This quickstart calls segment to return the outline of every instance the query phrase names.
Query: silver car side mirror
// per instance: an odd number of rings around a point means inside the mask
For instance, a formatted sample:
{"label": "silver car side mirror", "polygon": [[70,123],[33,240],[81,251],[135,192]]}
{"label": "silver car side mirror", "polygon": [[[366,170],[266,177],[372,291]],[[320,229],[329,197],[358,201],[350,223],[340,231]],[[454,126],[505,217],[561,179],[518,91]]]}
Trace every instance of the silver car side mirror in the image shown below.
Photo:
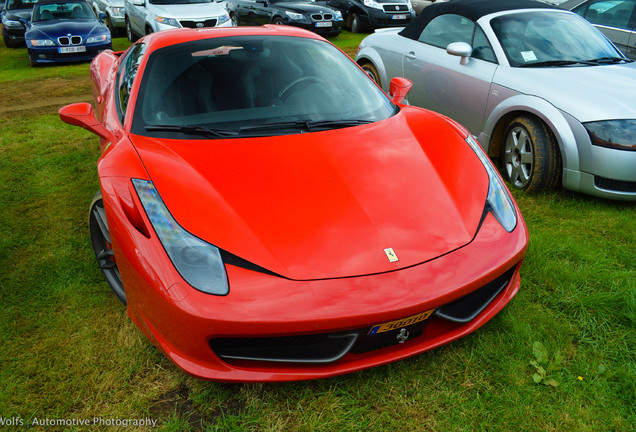
{"label": "silver car side mirror", "polygon": [[472,53],[472,47],[468,43],[464,42],[453,42],[448,45],[446,50],[448,54],[461,57],[460,64],[465,66],[468,62],[468,60]]}

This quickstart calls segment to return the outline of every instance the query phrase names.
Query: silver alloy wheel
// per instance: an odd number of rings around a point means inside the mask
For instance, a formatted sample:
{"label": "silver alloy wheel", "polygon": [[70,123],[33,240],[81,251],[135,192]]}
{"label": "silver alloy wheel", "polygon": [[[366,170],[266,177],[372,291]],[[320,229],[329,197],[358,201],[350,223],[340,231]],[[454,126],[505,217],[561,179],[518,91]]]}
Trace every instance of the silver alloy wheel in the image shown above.
{"label": "silver alloy wheel", "polygon": [[232,25],[233,26],[235,27],[239,25],[238,20],[238,18],[236,14],[232,13],[231,12],[230,17]]}
{"label": "silver alloy wheel", "polygon": [[507,176],[516,188],[523,189],[530,183],[534,167],[534,162],[533,143],[526,129],[521,126],[516,126],[509,131],[506,138],[504,150],[504,165]]}

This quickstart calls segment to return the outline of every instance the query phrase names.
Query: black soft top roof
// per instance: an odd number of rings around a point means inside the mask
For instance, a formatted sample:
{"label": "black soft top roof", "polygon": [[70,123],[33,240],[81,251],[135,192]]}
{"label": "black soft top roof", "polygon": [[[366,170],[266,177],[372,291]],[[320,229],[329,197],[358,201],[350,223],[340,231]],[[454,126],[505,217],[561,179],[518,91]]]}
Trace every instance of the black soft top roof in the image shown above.
{"label": "black soft top roof", "polygon": [[420,15],[414,20],[403,30],[399,34],[405,37],[416,40],[420,35],[425,26],[433,19],[440,15],[449,14],[454,14],[463,16],[473,21],[477,20],[483,16],[500,11],[537,8],[546,9],[560,9],[555,6],[533,0],[451,0],[447,2],[438,2],[425,7]]}

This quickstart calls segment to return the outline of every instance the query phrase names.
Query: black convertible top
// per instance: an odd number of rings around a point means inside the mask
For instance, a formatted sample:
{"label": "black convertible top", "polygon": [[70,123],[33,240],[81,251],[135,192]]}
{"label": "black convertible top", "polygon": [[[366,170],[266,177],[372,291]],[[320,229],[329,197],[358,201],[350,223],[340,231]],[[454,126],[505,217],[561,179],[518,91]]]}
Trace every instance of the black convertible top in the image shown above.
{"label": "black convertible top", "polygon": [[403,30],[399,34],[405,37],[416,40],[420,35],[425,26],[433,19],[440,15],[449,14],[454,14],[463,16],[473,21],[475,21],[483,16],[493,13],[501,11],[521,9],[532,9],[537,8],[546,9],[560,9],[555,6],[533,0],[451,0],[447,2],[438,2],[425,7],[420,15],[414,20]]}

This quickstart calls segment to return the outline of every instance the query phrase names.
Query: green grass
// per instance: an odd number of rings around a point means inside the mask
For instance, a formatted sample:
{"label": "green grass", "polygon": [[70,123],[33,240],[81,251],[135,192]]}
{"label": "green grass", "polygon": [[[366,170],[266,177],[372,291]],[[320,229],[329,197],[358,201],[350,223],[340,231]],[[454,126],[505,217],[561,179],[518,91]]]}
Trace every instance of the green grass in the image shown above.
{"label": "green grass", "polygon": [[[98,186],[95,163],[99,155],[97,139],[84,130],[63,124],[56,115],[59,104],[91,99],[87,64],[36,68],[29,67],[25,49],[0,50],[0,225],[0,418],[20,417],[26,424],[34,419],[151,418],[158,422],[157,430],[303,431],[635,431],[636,420],[636,207],[632,204],[618,203],[562,192],[531,196],[515,193],[532,236],[522,272],[522,290],[500,314],[473,335],[406,361],[336,378],[288,384],[221,384],[193,379],[180,371],[144,338],[107,287],[94,263],[87,230],[87,207]],[[533,345],[538,340],[547,348],[547,359],[542,362],[547,375],[541,383],[534,383]],[[352,55],[360,37],[346,33],[332,40]],[[115,49],[123,49],[128,42],[116,38]],[[543,385],[551,378],[558,386]]]}

